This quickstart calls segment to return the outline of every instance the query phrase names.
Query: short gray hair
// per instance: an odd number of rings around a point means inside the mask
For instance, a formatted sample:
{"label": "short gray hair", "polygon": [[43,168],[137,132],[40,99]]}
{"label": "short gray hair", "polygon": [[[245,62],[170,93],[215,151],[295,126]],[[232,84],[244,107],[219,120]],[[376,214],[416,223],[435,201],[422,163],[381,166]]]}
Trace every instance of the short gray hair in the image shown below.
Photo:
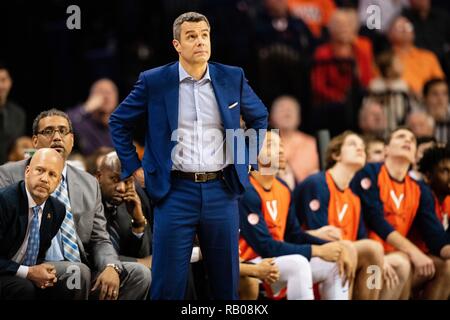
{"label": "short gray hair", "polygon": [[185,22],[196,22],[205,21],[208,26],[210,29],[210,25],[208,19],[203,15],[199,13],[195,12],[187,12],[182,14],[176,18],[173,24],[173,38],[177,40],[180,40],[181,25]]}

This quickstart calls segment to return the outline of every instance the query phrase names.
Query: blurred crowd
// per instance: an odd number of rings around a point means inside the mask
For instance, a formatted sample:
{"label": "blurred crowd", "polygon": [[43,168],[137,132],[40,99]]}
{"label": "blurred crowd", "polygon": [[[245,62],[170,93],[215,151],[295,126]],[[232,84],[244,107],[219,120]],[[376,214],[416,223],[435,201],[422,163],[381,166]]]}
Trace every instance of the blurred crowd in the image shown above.
{"label": "blurred crowd", "polygon": [[[319,167],[319,157],[314,138],[320,130],[328,130],[331,138],[347,129],[383,139],[389,131],[403,125],[410,127],[418,137],[434,137],[438,143],[447,143],[450,123],[447,77],[450,71],[450,30],[447,4],[429,0],[375,1],[290,0],[257,0],[188,1],[173,0],[148,3],[143,1],[111,2],[108,12],[100,11],[101,4],[79,3],[83,17],[82,30],[71,33],[64,29],[66,15],[58,16],[57,11],[64,9],[63,3],[53,2],[36,9],[31,5],[20,10],[20,3],[5,5],[3,23],[9,23],[19,12],[29,23],[41,26],[32,30],[17,28],[13,36],[4,37],[5,49],[0,55],[0,99],[0,163],[20,159],[25,149],[31,148],[29,137],[32,119],[41,111],[54,106],[67,111],[74,125],[76,158],[87,168],[92,165],[91,156],[112,147],[107,124],[109,116],[136,79],[140,71],[176,59],[170,44],[171,36],[166,31],[178,13],[192,9],[204,12],[212,22],[213,60],[243,67],[252,86],[271,112],[271,126],[281,130],[295,181],[299,182]],[[39,46],[50,55],[36,64],[37,55],[21,59],[26,44],[17,41],[20,37],[33,43],[44,39],[29,39],[44,33],[53,38],[42,42]],[[380,11],[378,30],[371,27],[370,5],[377,5]],[[39,22],[28,17],[34,9],[47,12]],[[135,138],[138,150],[144,142],[142,130],[136,129]],[[61,42],[64,31],[69,37]]]}

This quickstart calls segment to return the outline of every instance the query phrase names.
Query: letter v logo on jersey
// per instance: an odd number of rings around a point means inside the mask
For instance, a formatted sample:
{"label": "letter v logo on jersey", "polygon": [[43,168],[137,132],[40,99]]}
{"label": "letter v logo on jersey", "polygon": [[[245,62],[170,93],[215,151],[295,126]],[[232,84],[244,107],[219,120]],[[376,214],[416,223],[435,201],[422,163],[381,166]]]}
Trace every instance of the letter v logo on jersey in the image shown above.
{"label": "letter v logo on jersey", "polygon": [[390,192],[390,195],[395,204],[396,208],[399,209],[400,209],[401,204],[404,197],[404,196],[403,192],[400,196],[401,197],[397,197],[394,191],[392,189]]}
{"label": "letter v logo on jersey", "polygon": [[271,201],[266,201],[266,207],[269,212],[269,213],[271,217],[275,222],[276,219],[278,214],[277,205],[277,200],[273,200]]}
{"label": "letter v logo on jersey", "polygon": [[345,215],[348,208],[348,204],[346,203],[345,203],[341,210],[338,213],[338,218],[340,222],[342,221]]}
{"label": "letter v logo on jersey", "polygon": [[443,225],[445,230],[447,230],[449,227],[449,216],[446,212],[443,216]]}

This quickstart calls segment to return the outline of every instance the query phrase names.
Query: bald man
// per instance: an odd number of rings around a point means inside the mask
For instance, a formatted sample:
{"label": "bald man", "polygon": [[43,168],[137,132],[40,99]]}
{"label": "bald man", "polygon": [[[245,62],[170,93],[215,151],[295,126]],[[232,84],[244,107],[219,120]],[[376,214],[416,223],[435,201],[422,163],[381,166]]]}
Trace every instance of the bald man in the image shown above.
{"label": "bald man", "polygon": [[114,82],[106,78],[102,78],[93,83],[91,87],[89,97],[85,103],[67,112],[73,124],[74,132],[77,138],[79,147],[81,152],[86,155],[91,154],[101,147],[111,147],[113,146],[109,131],[108,122],[110,116],[118,104],[118,89]]}
{"label": "bald man", "polygon": [[149,288],[151,275],[150,273],[151,257],[152,234],[150,228],[151,213],[150,202],[144,191],[138,185],[134,183],[134,178],[121,179],[121,164],[116,152],[109,152],[102,160],[96,175],[98,181],[101,189],[102,198],[102,202],[105,209],[105,215],[107,222],[107,229],[114,247],[121,261],[135,262],[140,263],[147,267],[145,274],[144,282]]}
{"label": "bald man", "polygon": [[65,290],[63,284],[57,285],[56,271],[53,265],[46,263],[42,263],[45,257],[45,253],[50,246],[51,240],[57,233],[64,219],[66,210],[62,203],[50,196],[59,184],[64,164],[64,160],[56,150],[48,148],[42,148],[36,152],[25,170],[25,179],[0,190],[0,300],[7,299],[34,299],[40,296],[53,296],[57,290],[53,290],[49,288]]}

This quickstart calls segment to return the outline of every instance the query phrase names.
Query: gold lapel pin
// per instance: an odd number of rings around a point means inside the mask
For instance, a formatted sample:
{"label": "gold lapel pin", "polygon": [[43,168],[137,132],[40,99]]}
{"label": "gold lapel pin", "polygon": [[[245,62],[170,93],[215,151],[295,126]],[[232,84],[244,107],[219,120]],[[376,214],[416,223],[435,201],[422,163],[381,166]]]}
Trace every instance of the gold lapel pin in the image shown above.
{"label": "gold lapel pin", "polygon": [[51,213],[48,213],[47,215],[47,219],[51,219]]}

